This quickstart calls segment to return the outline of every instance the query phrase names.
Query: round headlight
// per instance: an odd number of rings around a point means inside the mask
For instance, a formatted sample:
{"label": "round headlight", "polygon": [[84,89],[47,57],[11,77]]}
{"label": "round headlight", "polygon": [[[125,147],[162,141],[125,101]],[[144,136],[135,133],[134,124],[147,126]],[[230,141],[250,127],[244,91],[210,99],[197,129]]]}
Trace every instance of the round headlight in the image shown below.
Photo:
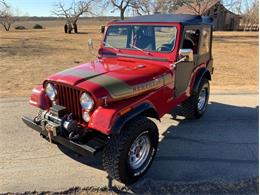
{"label": "round headlight", "polygon": [[87,93],[83,93],[80,98],[80,102],[82,109],[89,111],[94,107],[94,102],[92,98]]}
{"label": "round headlight", "polygon": [[46,86],[45,91],[48,96],[50,99],[50,100],[54,101],[57,94],[57,92],[54,86],[50,83],[49,82]]}

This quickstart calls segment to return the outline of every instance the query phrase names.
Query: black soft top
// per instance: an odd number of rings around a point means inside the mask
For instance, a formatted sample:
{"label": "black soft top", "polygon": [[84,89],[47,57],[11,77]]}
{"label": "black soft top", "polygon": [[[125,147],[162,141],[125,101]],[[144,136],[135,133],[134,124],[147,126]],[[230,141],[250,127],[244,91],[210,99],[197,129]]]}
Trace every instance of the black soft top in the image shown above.
{"label": "black soft top", "polygon": [[120,20],[115,22],[120,23],[128,23],[147,22],[173,22],[185,24],[201,24],[212,25],[212,18],[203,16],[186,14],[156,14],[154,15],[150,15],[140,16],[129,18],[125,20]]}

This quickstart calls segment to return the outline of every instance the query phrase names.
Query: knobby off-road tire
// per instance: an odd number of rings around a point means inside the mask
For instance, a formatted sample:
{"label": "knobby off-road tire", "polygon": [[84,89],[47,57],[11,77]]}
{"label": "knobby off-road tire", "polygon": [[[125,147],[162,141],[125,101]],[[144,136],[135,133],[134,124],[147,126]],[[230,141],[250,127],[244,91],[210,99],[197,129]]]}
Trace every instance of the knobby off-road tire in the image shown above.
{"label": "knobby off-road tire", "polygon": [[[135,118],[128,122],[119,135],[113,135],[110,139],[108,145],[104,148],[102,157],[103,159],[103,166],[106,171],[110,177],[119,181],[126,184],[129,184],[134,182],[146,172],[150,166],[155,156],[157,150],[158,142],[158,130],[156,125],[150,120],[145,117],[140,116]],[[142,157],[142,161],[134,161],[137,159],[141,158]],[[132,157],[134,156],[138,156],[138,158]],[[140,153],[136,155],[135,152]]]}
{"label": "knobby off-road tire", "polygon": [[188,119],[197,119],[201,117],[205,112],[207,108],[210,92],[210,88],[209,81],[205,78],[203,78],[199,86],[199,89],[197,93],[194,92],[188,99],[181,104],[182,112],[183,115]]}

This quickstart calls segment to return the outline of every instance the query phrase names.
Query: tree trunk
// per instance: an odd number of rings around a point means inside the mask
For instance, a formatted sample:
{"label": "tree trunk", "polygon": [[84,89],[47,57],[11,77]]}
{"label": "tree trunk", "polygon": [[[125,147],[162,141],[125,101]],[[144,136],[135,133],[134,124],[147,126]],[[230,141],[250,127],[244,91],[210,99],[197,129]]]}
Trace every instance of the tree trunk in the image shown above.
{"label": "tree trunk", "polygon": [[78,33],[78,31],[77,24],[75,23],[73,24],[74,32],[77,33]]}
{"label": "tree trunk", "polygon": [[124,20],[124,15],[125,9],[121,9],[120,12],[120,16],[121,20]]}
{"label": "tree trunk", "polygon": [[69,22],[68,27],[68,33],[71,34],[72,30],[72,26]]}
{"label": "tree trunk", "polygon": [[64,26],[64,32],[67,33],[68,31],[68,27],[66,23]]}
{"label": "tree trunk", "polygon": [[8,31],[7,27],[5,26],[7,25],[3,25],[6,31]]}
{"label": "tree trunk", "polygon": [[9,31],[10,27],[9,28],[7,24],[2,24],[5,30],[8,31]]}
{"label": "tree trunk", "polygon": [[8,24],[7,31],[9,31],[11,26],[11,24]]}

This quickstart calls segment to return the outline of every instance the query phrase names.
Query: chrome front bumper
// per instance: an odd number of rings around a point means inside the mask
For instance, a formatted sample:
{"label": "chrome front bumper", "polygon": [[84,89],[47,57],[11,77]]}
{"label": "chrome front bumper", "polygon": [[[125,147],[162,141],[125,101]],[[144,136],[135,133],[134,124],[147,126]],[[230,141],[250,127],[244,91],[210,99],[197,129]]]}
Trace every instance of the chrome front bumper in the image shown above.
{"label": "chrome front bumper", "polygon": [[[45,138],[49,141],[50,141],[63,145],[72,150],[84,156],[93,155],[94,155],[99,151],[101,151],[104,146],[105,146],[107,141],[106,138],[101,136],[94,132],[90,132],[84,141],[84,143],[78,143],[67,138],[61,135],[60,131],[63,127],[62,128],[63,123],[62,122],[45,119],[44,120],[45,124],[36,124],[31,118],[24,116],[23,115],[22,119],[25,124],[29,127],[38,132]],[[50,134],[51,131],[51,136]]]}

